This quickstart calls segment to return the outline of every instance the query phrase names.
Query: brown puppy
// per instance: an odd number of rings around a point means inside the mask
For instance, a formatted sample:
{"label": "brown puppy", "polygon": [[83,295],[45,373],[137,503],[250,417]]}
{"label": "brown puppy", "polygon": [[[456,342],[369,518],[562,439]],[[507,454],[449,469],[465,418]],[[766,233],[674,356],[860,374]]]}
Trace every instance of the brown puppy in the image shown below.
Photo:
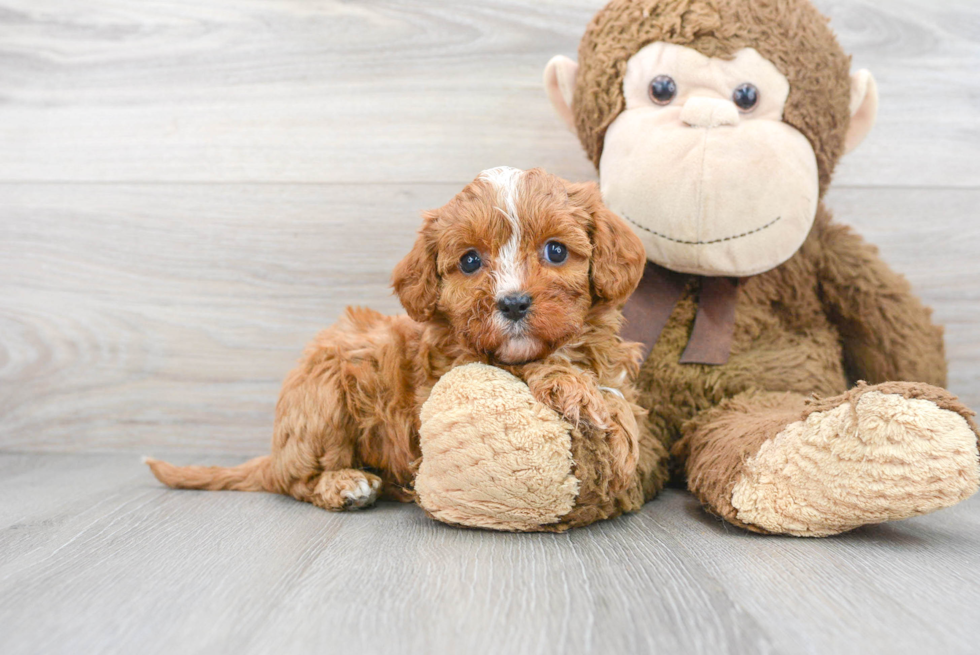
{"label": "brown puppy", "polygon": [[495,364],[525,380],[534,396],[574,424],[585,422],[601,429],[614,454],[614,488],[624,489],[636,471],[637,435],[614,419],[605,401],[608,393],[634,400],[633,390],[626,383],[637,371],[637,345],[623,342],[617,335],[622,320],[620,308],[637,285],[646,262],[643,246],[627,225],[603,206],[595,184],[569,184],[538,169],[525,172],[507,167],[485,171],[442,208],[426,213],[416,244],[393,272],[393,286],[409,316],[387,317],[366,308],[349,308],[339,323],[319,333],[286,380],[277,405],[272,452],[235,467],[177,467],[159,460],[146,459],[157,479],[171,487],[278,492],[330,510],[356,509],[372,504],[378,496],[407,502],[419,453],[418,436],[420,409],[435,382],[453,367],[472,362]]}

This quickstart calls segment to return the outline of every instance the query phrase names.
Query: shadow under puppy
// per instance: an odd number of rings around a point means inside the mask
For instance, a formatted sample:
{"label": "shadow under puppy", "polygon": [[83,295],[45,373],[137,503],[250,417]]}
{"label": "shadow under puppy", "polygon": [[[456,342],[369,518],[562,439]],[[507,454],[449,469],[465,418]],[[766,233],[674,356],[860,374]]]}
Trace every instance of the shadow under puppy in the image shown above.
{"label": "shadow under puppy", "polygon": [[318,334],[286,381],[278,401],[271,453],[234,467],[175,466],[159,460],[145,460],[160,481],[175,488],[277,492],[333,511],[370,506],[378,497],[409,502],[419,451],[420,410],[437,381],[454,367],[477,362],[497,366],[524,380],[536,400],[551,408],[588,438],[602,439],[609,496],[631,489],[629,496],[653,496],[637,473],[637,460],[643,458],[637,431],[646,427],[630,383],[638,369],[638,345],[625,342],[617,335],[622,321],[620,309],[639,282],[646,258],[641,242],[623,221],[603,206],[596,184],[570,184],[539,169],[524,171],[506,167],[486,170],[442,208],[427,212],[412,251],[395,267],[392,285],[409,315],[385,316],[365,308],[349,308],[338,323]]}

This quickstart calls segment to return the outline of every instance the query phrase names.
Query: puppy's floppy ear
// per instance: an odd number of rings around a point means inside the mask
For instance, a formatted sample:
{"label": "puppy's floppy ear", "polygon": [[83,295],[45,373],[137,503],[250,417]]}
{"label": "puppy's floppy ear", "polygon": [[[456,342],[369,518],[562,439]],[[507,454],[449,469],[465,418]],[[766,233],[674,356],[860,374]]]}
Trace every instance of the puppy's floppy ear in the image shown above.
{"label": "puppy's floppy ear", "polygon": [[598,186],[594,183],[568,184],[567,189],[570,202],[579,205],[591,216],[592,222],[590,233],[593,248],[591,275],[594,292],[598,299],[616,305],[623,304],[640,282],[646,263],[646,254],[642,242],[628,225],[603,204]]}
{"label": "puppy's floppy ear", "polygon": [[419,323],[431,320],[434,314],[438,298],[439,278],[437,267],[437,257],[438,251],[435,239],[435,225],[438,215],[434,212],[424,212],[423,217],[424,221],[411,251],[396,266],[392,274],[392,285],[401,303],[411,318]]}

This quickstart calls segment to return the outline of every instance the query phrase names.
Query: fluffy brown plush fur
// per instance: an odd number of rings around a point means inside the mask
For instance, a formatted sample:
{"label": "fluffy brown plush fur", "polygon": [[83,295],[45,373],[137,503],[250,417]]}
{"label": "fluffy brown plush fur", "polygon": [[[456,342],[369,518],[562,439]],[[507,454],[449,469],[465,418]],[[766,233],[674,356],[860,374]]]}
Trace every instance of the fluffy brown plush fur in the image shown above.
{"label": "fluffy brown plush fur", "polygon": [[[587,477],[582,493],[609,514],[615,511],[615,498],[637,479],[638,460],[648,495],[654,491],[654,471],[663,460],[648,432],[638,436],[633,390],[623,382],[637,373],[635,344],[625,344],[617,335],[621,320],[620,308],[637,284],[644,265],[643,247],[627,226],[602,205],[596,185],[570,185],[539,170],[500,169],[484,173],[441,209],[427,213],[414,248],[394,270],[393,285],[409,315],[388,317],[367,309],[350,308],[340,322],[319,334],[286,380],[277,407],[272,453],[236,467],[177,467],[154,459],[147,462],[163,483],[180,488],[262,490],[285,494],[333,511],[368,506],[377,496],[408,501],[419,450],[419,413],[434,384],[451,368],[474,361],[496,365],[524,380],[535,397],[577,428],[573,449],[581,473]],[[531,309],[520,321],[507,322],[498,308],[502,293],[527,293]],[[561,264],[548,262],[542,252],[549,242],[560,242],[569,252]],[[476,272],[464,272],[460,260],[473,251],[484,263]],[[599,386],[620,388],[625,400],[607,403]],[[638,487],[626,492],[639,506],[644,494]],[[576,514],[566,522],[582,521]]]}
{"label": "fluffy brown plush fur", "polygon": [[[926,499],[902,513],[882,511],[865,521],[899,518],[953,503],[976,490],[976,443],[970,411],[934,385],[945,385],[946,371],[942,333],[904,279],[881,262],[876,250],[848,228],[834,223],[821,202],[813,228],[798,252],[781,266],[741,281],[738,292],[731,357],[720,367],[679,363],[690,337],[702,278],[688,276],[686,289],[643,367],[637,384],[655,436],[673,451],[678,471],[709,510],[734,523],[756,531],[824,535],[860,524],[839,521],[821,525],[819,516],[809,525],[750,525],[740,520],[732,503],[733,486],[742,478],[747,461],[789,426],[808,419],[816,407],[857,406],[858,398],[844,393],[858,379],[874,384],[903,379],[927,384],[897,383],[866,388],[912,400],[925,400],[957,415],[958,431],[956,485],[939,503]],[[647,44],[659,41],[686,46],[712,57],[730,58],[740,48],[753,47],[776,66],[791,84],[783,120],[807,137],[817,157],[821,197],[828,187],[849,127],[849,57],[842,51],[823,16],[806,0],[613,0],[592,20],[581,43],[573,110],[581,145],[598,168],[606,129],[624,109],[623,78],[629,58]],[[807,399],[815,394],[828,399],[807,408]],[[862,472],[872,481],[880,469]],[[787,495],[785,504],[805,503]],[[914,476],[915,462],[910,459],[907,467]],[[880,430],[898,429],[886,422]]]}
{"label": "fluffy brown plush fur", "polygon": [[690,47],[709,57],[729,58],[741,48],[753,47],[787,77],[791,89],[783,119],[809,139],[817,156],[822,191],[827,189],[836,163],[842,154],[849,117],[850,89],[849,75],[850,59],[841,49],[826,20],[809,2],[794,0],[613,0],[592,19],[579,46],[579,74],[572,104],[580,140],[592,161],[598,168],[606,129],[626,106],[621,89],[628,59],[646,44],[660,41]]}
{"label": "fluffy brown plush fur", "polygon": [[[672,449],[687,477],[688,487],[713,511],[738,524],[729,510],[731,489],[746,458],[789,423],[802,419],[807,396],[838,397],[856,379],[878,384],[893,380],[915,380],[941,386],[947,380],[941,328],[930,323],[930,311],[914,296],[906,280],[886,267],[875,250],[847,227],[833,224],[824,208],[803,247],[792,259],[774,270],[744,280],[739,289],[735,328],[730,360],[722,366],[681,365],[680,361],[695,317],[698,281],[694,278],[643,366],[637,383],[641,405],[649,409],[653,433]],[[734,422],[739,426],[734,432],[725,427]],[[955,411],[967,412],[960,404]]]}

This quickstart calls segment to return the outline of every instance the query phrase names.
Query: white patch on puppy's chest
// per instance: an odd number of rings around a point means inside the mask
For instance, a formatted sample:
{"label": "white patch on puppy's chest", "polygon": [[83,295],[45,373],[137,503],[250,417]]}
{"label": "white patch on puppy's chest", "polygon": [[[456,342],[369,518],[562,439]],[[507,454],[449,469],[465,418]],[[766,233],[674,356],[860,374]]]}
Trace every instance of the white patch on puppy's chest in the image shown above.
{"label": "white patch on puppy's chest", "polygon": [[480,178],[489,182],[497,191],[500,212],[506,217],[511,229],[510,237],[498,253],[496,269],[493,274],[495,283],[495,296],[499,298],[523,290],[524,282],[524,266],[520,259],[521,226],[517,213],[516,205],[519,182],[525,171],[509,167],[499,167],[482,172]]}

